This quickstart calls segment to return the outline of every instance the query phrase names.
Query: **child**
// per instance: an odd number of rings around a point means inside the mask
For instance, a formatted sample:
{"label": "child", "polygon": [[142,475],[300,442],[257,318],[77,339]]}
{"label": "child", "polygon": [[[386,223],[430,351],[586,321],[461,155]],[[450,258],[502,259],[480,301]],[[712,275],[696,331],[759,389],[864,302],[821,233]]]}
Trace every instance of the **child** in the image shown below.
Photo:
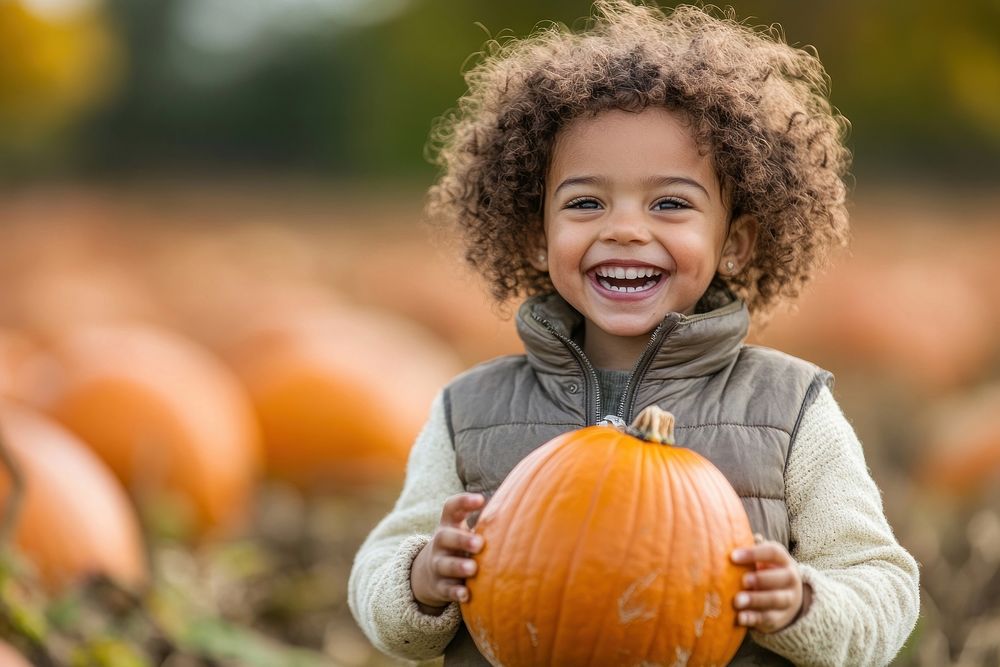
{"label": "child", "polygon": [[467,243],[466,259],[487,278],[498,301],[527,293],[516,319],[527,355],[500,358],[469,371],[445,387],[411,453],[405,486],[394,510],[375,528],[357,555],[348,588],[352,612],[376,647],[414,661],[445,655],[445,665],[486,664],[461,623],[458,601],[468,598],[464,578],[475,576],[474,554],[484,546],[467,524],[521,457],[556,435],[615,415],[629,422],[641,408],[655,403],[675,413],[683,443],[711,459],[734,485],[762,542],[733,554],[733,561],[757,565],[732,603],[750,632],[732,665],[877,665],[889,663],[914,626],[919,606],[917,563],[894,539],[857,438],[832,396],[828,372],[773,350],[743,345],[751,314],[760,318],[778,302],[796,297],[832,248],[846,242],[845,178],[850,157],[842,142],[847,122],[830,108],[824,71],[816,56],[702,9],[682,6],[668,14],[621,0],[598,0],[595,23],[581,35],[553,27],[524,40],[497,44],[468,75],[469,91],[436,131],[443,174],[430,193],[430,213],[457,224]]}

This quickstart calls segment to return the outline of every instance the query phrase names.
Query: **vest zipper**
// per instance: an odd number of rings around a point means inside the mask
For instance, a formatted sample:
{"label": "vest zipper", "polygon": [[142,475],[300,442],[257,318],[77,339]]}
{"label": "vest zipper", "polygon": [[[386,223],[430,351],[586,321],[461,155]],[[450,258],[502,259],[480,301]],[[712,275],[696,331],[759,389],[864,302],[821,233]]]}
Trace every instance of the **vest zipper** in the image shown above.
{"label": "vest zipper", "polygon": [[626,423],[631,424],[633,404],[637,389],[642,378],[648,370],[664,336],[675,328],[676,321],[671,322],[669,327],[665,326],[665,321],[660,323],[651,335],[645,349],[633,368],[628,380],[616,413],[618,418],[622,419]]}
{"label": "vest zipper", "polygon": [[[585,404],[589,415],[587,426],[595,425],[601,420],[600,409],[601,396],[599,383],[596,372],[580,346],[574,341],[558,332],[548,320],[540,319],[532,313],[532,318],[541,323],[554,335],[573,353],[584,372],[585,380]],[[593,394],[593,402],[590,401]]]}

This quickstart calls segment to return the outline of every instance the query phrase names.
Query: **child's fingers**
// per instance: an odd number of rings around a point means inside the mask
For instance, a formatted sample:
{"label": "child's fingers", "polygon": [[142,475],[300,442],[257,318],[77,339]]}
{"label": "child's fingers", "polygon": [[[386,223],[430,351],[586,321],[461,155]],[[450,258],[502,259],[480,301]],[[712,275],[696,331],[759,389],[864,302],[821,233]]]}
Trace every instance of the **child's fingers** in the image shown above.
{"label": "child's fingers", "polygon": [[434,583],[433,588],[435,595],[441,600],[445,602],[456,601],[463,602],[462,595],[468,596],[468,590],[460,579],[441,578]]}
{"label": "child's fingers", "polygon": [[485,503],[485,498],[482,494],[472,493],[461,493],[450,497],[446,500],[443,506],[441,518],[441,525],[459,526],[463,526],[465,520],[468,515],[478,510],[482,509]]}
{"label": "child's fingers", "polygon": [[772,541],[767,541],[750,547],[737,549],[732,552],[731,558],[734,563],[743,564],[771,565],[790,565],[795,562],[783,545]]}
{"label": "child's fingers", "polygon": [[467,587],[461,585],[457,585],[452,587],[449,593],[449,599],[460,603],[467,602],[469,598],[469,592]]}
{"label": "child's fingers", "polygon": [[737,616],[737,623],[742,626],[752,627],[762,631],[769,632],[774,631],[783,627],[783,620],[779,612],[773,611],[765,611],[745,610],[739,612]]}
{"label": "child's fingers", "polygon": [[742,591],[735,596],[734,604],[737,609],[758,610],[758,611],[779,610],[784,611],[796,606],[797,600],[794,591],[790,589],[779,589],[764,591]]}
{"label": "child's fingers", "polygon": [[440,577],[456,579],[462,579],[472,576],[476,573],[477,565],[475,561],[469,558],[456,557],[452,556],[435,556],[432,562],[432,567],[435,574]]}
{"label": "child's fingers", "polygon": [[441,527],[435,533],[433,538],[435,550],[474,554],[480,552],[484,544],[482,537],[465,529],[450,527]]}
{"label": "child's fingers", "polygon": [[743,586],[747,589],[767,590],[771,589],[788,588],[794,588],[798,580],[797,574],[792,568],[782,567],[776,567],[754,571],[743,576]]}

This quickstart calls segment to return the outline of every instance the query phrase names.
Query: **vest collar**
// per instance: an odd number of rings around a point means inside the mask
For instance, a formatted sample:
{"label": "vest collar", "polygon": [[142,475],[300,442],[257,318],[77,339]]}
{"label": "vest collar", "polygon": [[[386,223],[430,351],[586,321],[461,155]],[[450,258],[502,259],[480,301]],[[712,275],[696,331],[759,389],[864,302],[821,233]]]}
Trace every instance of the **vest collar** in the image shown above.
{"label": "vest collar", "polygon": [[[650,343],[636,367],[644,378],[661,380],[707,376],[731,364],[739,353],[741,344],[749,329],[749,312],[744,302],[733,298],[725,304],[711,311],[692,315],[668,314],[650,337]],[[583,355],[581,344],[583,317],[558,294],[550,293],[529,298],[519,309],[517,317],[518,332],[525,346],[529,363],[539,371],[558,374],[577,373],[590,364]]]}

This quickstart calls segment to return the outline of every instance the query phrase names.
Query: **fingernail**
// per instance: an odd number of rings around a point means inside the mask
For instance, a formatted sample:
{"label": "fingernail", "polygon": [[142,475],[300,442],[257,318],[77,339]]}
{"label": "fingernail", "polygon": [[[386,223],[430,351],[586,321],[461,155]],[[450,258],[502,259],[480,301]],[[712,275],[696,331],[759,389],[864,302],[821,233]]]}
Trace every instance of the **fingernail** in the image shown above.
{"label": "fingernail", "polygon": [[737,549],[732,552],[732,558],[735,560],[741,560],[746,558],[748,552],[744,549]]}
{"label": "fingernail", "polygon": [[737,607],[745,607],[749,602],[749,595],[745,593],[738,593],[735,599],[735,603]]}
{"label": "fingernail", "polygon": [[467,602],[468,600],[468,592],[464,589],[463,589],[458,592],[458,597],[460,602]]}
{"label": "fingernail", "polygon": [[470,574],[474,571],[475,567],[474,562],[468,561],[462,564],[462,569],[464,573]]}
{"label": "fingernail", "polygon": [[746,574],[743,579],[743,583],[745,587],[750,588],[754,587],[755,583],[755,578],[753,574]]}
{"label": "fingernail", "polygon": [[739,613],[739,623],[746,626],[750,624],[750,615],[747,613]]}
{"label": "fingernail", "polygon": [[474,549],[481,549],[483,542],[482,538],[476,536],[470,539],[470,546]]}

